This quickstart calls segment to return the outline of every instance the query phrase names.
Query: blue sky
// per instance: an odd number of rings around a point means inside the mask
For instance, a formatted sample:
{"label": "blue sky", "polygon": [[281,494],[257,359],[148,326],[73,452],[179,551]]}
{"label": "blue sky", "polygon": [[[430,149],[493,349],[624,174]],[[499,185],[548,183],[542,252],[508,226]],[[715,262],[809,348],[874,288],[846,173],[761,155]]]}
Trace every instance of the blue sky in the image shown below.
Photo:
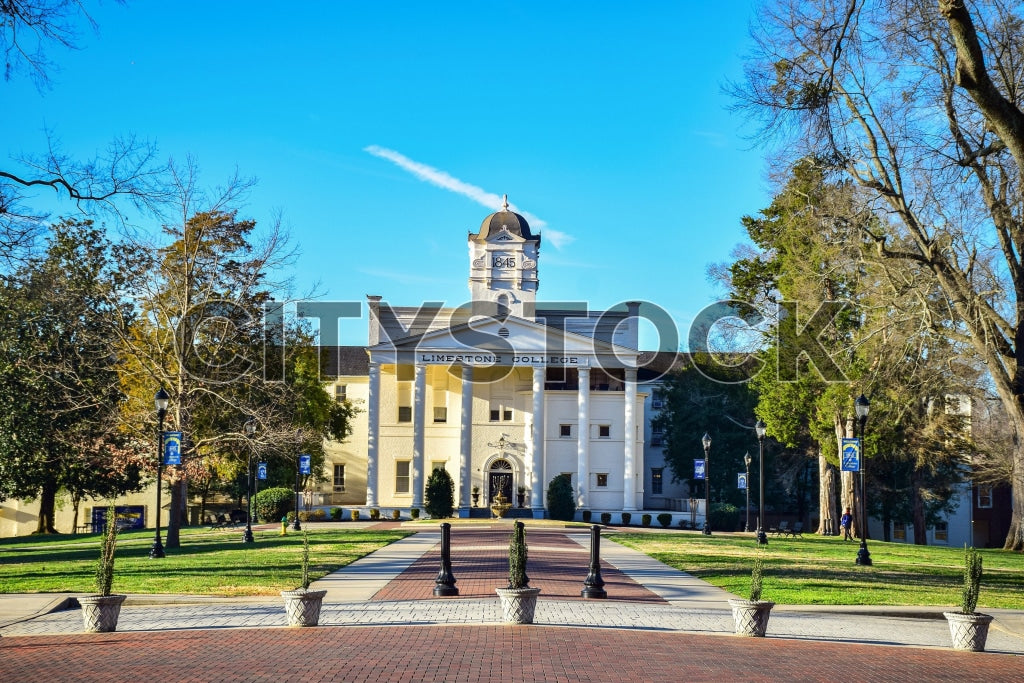
{"label": "blue sky", "polygon": [[[52,88],[40,92],[24,77],[6,82],[0,117],[7,155],[44,149],[47,127],[71,154],[88,156],[115,136],[131,133],[156,142],[165,158],[196,157],[208,185],[222,184],[235,169],[260,181],[240,213],[265,223],[279,210],[300,252],[294,269],[297,296],[317,282],[326,300],[361,300],[376,293],[398,306],[436,298],[456,305],[468,299],[466,238],[496,206],[484,207],[474,188],[495,198],[507,193],[513,206],[531,216],[544,237],[540,260],[540,300],[587,301],[598,310],[632,298],[654,302],[669,311],[684,336],[695,313],[717,297],[705,274],[709,263],[725,261],[743,235],[739,219],[770,202],[762,150],[750,149],[749,132],[721,89],[726,80],[740,78],[753,2],[732,0],[718,3],[670,2],[371,2],[279,3],[243,2],[104,3],[93,11],[100,33],[82,32],[79,51],[50,53],[59,66]],[[343,323],[342,342],[365,343],[365,322]],[[410,170],[413,163],[433,169],[430,182]],[[643,346],[657,344],[647,330]]]}

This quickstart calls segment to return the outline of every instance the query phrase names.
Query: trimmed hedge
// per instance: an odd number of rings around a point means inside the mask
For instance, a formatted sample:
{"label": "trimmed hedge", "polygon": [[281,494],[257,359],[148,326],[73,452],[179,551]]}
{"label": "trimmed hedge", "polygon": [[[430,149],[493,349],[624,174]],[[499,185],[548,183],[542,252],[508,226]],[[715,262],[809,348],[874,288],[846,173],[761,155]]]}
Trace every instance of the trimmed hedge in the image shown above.
{"label": "trimmed hedge", "polygon": [[253,506],[255,515],[259,518],[271,522],[277,522],[294,508],[295,493],[291,489],[280,487],[261,490],[253,497]]}

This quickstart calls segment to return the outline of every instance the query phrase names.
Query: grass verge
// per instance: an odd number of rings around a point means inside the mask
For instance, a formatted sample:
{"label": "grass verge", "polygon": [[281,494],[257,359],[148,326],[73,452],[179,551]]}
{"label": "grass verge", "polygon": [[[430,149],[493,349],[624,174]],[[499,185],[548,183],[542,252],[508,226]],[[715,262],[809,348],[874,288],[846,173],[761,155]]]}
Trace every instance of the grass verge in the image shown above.
{"label": "grass verge", "polygon": [[[808,534],[801,538],[777,538],[771,535],[764,557],[763,599],[791,605],[850,605],[959,606],[962,583],[963,548],[922,546],[874,541],[867,542],[873,565],[862,567],[855,564],[859,543]],[[631,533],[627,531],[609,536],[614,540],[742,597],[746,597],[757,544],[751,535],[717,534],[709,537],[696,533]],[[982,549],[984,572],[978,607],[1021,609],[1024,605],[1024,570],[1020,554],[992,549]]]}
{"label": "grass verge", "polygon": [[[255,544],[241,544],[242,529],[222,530],[182,529],[180,548],[167,551],[164,559],[150,559],[148,555],[153,539],[153,531],[126,532],[119,535],[113,589],[114,593],[175,593],[235,596],[276,595],[279,591],[297,588],[301,580],[302,534],[293,532],[281,537],[278,531],[255,531]],[[100,536],[62,536],[48,537],[36,536],[0,539],[0,593],[93,592],[95,564],[99,554]],[[403,531],[316,529],[315,525],[307,525],[310,544],[310,573],[315,580],[409,534]]]}

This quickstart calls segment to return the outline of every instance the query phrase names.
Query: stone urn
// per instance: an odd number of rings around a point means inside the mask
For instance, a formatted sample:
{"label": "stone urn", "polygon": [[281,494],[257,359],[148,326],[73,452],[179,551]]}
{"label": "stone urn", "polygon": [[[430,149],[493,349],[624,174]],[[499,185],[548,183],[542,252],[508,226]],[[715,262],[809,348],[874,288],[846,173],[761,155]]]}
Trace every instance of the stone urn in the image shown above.
{"label": "stone urn", "polygon": [[327,590],[315,590],[297,589],[289,591],[282,591],[281,594],[284,599],[288,626],[293,627],[302,627],[317,626],[319,619],[323,599],[326,594]]}
{"label": "stone urn", "polygon": [[732,610],[736,635],[751,637],[764,637],[771,610],[775,602],[760,600],[754,601],[743,599],[729,599],[728,602]]}
{"label": "stone urn", "polygon": [[496,592],[499,597],[502,609],[503,618],[506,623],[519,624],[529,624],[533,623],[540,588],[495,588]]}
{"label": "stone urn", "polygon": [[89,633],[108,632],[115,632],[121,607],[127,596],[123,594],[115,594],[106,596],[98,595],[85,596],[77,598],[82,610],[84,631]]}
{"label": "stone urn", "polygon": [[991,615],[976,613],[966,614],[962,612],[943,612],[949,625],[953,650],[980,652],[984,650],[990,623],[994,619]]}

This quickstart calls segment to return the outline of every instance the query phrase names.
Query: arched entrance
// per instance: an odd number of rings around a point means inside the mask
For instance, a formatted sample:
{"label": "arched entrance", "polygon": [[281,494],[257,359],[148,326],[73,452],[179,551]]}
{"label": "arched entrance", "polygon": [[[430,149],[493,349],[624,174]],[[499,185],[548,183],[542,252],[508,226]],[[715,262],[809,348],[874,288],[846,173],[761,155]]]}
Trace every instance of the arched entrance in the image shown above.
{"label": "arched entrance", "polygon": [[500,492],[505,497],[506,501],[511,503],[514,499],[513,494],[513,481],[514,477],[512,464],[508,460],[502,459],[497,459],[492,463],[488,472],[488,485],[487,500],[488,506]]}

